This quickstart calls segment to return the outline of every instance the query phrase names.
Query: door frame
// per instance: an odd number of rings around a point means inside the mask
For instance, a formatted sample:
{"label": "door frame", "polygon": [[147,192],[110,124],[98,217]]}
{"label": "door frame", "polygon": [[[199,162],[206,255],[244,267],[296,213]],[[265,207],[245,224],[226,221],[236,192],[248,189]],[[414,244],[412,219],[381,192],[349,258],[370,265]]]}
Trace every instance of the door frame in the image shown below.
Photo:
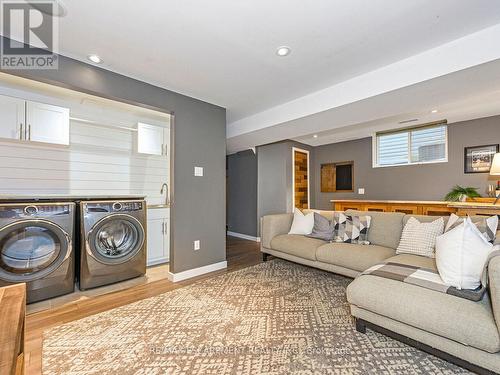
{"label": "door frame", "polygon": [[292,147],[292,204],[293,212],[295,209],[295,153],[296,151],[304,153],[307,155],[307,187],[308,191],[307,192],[308,197],[307,195],[308,202],[307,209],[310,209],[311,204],[310,199],[310,177],[311,179],[310,170],[310,151],[295,147]]}

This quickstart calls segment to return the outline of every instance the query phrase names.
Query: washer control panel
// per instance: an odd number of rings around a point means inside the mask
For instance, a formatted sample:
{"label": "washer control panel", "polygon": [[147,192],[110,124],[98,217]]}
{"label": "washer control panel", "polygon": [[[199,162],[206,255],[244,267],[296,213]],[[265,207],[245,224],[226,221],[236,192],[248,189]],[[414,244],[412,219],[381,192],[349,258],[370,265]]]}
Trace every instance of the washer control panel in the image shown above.
{"label": "washer control panel", "polygon": [[10,218],[33,217],[41,217],[39,218],[56,216],[69,215],[73,210],[74,204],[28,204],[14,204],[0,205],[0,218]]}

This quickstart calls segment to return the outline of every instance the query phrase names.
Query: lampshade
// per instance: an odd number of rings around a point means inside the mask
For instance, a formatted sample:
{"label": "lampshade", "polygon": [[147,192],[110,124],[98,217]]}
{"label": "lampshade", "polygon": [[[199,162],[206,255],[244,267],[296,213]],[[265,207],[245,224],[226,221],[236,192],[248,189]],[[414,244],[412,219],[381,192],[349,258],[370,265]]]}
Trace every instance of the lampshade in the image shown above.
{"label": "lampshade", "polygon": [[491,166],[490,173],[490,175],[495,176],[500,176],[500,153],[496,153],[494,156]]}

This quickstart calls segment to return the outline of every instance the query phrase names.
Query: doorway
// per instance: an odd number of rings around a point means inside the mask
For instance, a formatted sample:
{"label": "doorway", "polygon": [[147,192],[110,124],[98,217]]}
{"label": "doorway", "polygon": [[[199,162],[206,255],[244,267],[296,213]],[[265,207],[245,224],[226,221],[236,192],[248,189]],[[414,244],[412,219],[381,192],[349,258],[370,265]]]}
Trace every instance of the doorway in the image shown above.
{"label": "doorway", "polygon": [[292,185],[293,187],[293,207],[301,209],[310,209],[310,193],[309,170],[309,151],[293,147],[292,149],[293,159]]}

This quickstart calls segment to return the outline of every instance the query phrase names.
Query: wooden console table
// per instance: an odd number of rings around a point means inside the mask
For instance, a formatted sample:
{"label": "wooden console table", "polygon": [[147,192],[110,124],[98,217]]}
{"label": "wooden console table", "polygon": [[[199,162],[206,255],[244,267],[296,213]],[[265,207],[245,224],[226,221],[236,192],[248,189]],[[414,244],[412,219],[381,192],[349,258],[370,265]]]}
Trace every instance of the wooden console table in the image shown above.
{"label": "wooden console table", "polygon": [[332,200],[334,210],[339,211],[343,211],[350,209],[365,211],[390,212],[398,212],[408,214],[417,215],[444,216],[456,212],[456,209],[448,207],[449,202],[431,201],[409,201],[387,200]]}
{"label": "wooden console table", "polygon": [[11,375],[22,375],[24,372],[24,345],[25,323],[26,299],[26,289],[25,284],[17,284],[11,286],[0,288],[0,374]]}
{"label": "wooden console table", "polygon": [[458,202],[454,203],[450,203],[449,206],[457,210],[457,215],[461,216],[465,216],[467,215],[472,216],[476,215],[477,216],[483,216],[500,215],[500,204],[494,205],[490,203],[484,203],[462,202]]}
{"label": "wooden console table", "polygon": [[500,205],[494,205],[485,198],[477,201],[461,202],[429,201],[408,201],[386,200],[331,200],[334,211],[344,211],[350,209],[364,211],[389,212],[397,212],[414,215],[447,216],[454,213],[460,216],[471,215],[500,215]]}

